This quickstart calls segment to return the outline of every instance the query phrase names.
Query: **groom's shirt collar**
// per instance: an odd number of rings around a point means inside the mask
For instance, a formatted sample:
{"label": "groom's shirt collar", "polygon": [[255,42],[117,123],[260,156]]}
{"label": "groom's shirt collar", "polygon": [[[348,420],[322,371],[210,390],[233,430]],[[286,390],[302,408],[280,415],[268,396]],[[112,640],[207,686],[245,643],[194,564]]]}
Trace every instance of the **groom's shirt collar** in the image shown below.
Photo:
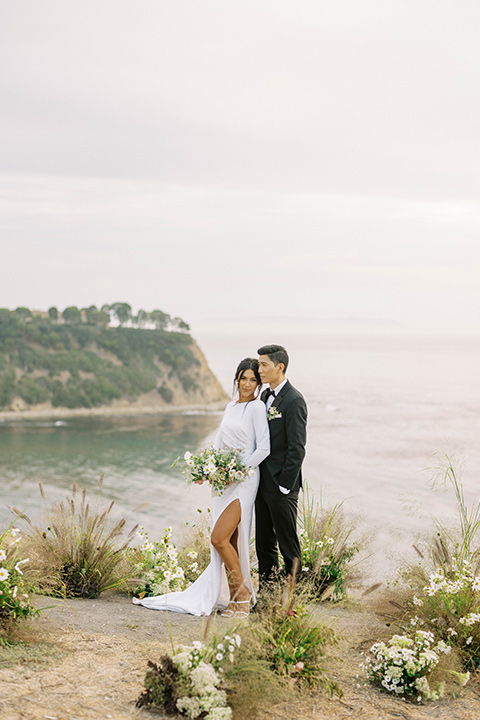
{"label": "groom's shirt collar", "polygon": [[286,377],[284,381],[283,381],[273,390],[270,388],[272,394],[268,397],[266,404],[267,410],[268,410],[271,405],[272,405],[279,393],[286,383],[287,382],[287,378]]}
{"label": "groom's shirt collar", "polygon": [[287,378],[286,378],[278,385],[277,385],[275,389],[272,389],[272,393],[273,391],[275,395],[275,397],[277,397],[279,393],[284,386],[287,382]]}

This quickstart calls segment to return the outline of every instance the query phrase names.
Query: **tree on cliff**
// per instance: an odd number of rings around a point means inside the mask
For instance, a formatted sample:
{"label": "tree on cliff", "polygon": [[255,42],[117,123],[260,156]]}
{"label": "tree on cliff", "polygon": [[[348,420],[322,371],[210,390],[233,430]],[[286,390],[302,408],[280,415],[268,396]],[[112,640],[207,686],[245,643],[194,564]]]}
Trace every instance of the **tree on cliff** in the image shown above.
{"label": "tree on cliff", "polygon": [[116,302],[111,305],[110,309],[119,322],[120,326],[122,326],[130,320],[132,316],[132,308],[128,303],[124,303]]}
{"label": "tree on cliff", "polygon": [[32,320],[33,316],[32,313],[29,308],[25,307],[17,307],[15,310],[16,315],[24,322]]}
{"label": "tree on cliff", "polygon": [[48,314],[50,321],[54,323],[58,323],[59,313],[58,314],[58,309],[54,306],[53,306],[48,309]]}
{"label": "tree on cliff", "polygon": [[150,314],[151,321],[155,324],[156,329],[165,330],[170,323],[171,323],[171,319],[170,315],[160,310],[153,310]]}
{"label": "tree on cliff", "polygon": [[80,310],[75,306],[70,306],[65,308],[62,314],[64,319],[65,323],[70,324],[77,324],[81,323],[82,319]]}

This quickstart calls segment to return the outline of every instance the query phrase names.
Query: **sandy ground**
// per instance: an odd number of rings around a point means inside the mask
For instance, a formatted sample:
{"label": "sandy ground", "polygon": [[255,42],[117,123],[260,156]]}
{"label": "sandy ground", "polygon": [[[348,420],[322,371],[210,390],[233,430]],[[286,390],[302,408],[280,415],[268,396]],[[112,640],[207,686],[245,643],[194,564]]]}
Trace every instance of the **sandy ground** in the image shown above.
{"label": "sandy ground", "polygon": [[[0,720],[95,720],[110,718],[117,720],[159,718],[161,713],[135,708],[135,701],[142,689],[147,659],[155,660],[170,647],[170,632],[176,643],[201,638],[207,620],[190,616],[150,611],[132,604],[125,596],[110,594],[95,600],[60,601],[43,598],[37,604],[45,608],[40,618],[32,623],[30,643],[12,648],[0,648]],[[459,688],[457,698],[449,698],[424,706],[416,706],[390,697],[363,683],[356,677],[362,657],[372,643],[390,634],[383,620],[363,607],[340,607],[326,604],[317,610],[321,617],[331,623],[343,638],[327,668],[345,692],[342,699],[331,699],[321,694],[311,695],[305,692],[295,701],[266,708],[257,716],[260,720],[297,720],[361,718],[365,720],[477,720],[480,715],[480,685],[474,679],[465,689]],[[216,618],[218,630],[227,629],[229,620]]]}

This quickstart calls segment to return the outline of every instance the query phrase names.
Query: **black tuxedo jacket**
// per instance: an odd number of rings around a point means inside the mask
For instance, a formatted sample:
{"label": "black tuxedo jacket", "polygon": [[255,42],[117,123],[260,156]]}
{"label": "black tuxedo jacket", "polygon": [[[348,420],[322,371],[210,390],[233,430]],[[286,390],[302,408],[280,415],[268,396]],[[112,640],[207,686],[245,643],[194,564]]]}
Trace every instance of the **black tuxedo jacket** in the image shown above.
{"label": "black tuxedo jacket", "polygon": [[[278,485],[297,493],[302,484],[301,466],[305,455],[307,412],[307,407],[304,399],[300,392],[287,381],[271,405],[276,411],[270,411],[269,425],[271,448],[270,454],[260,465],[260,482],[268,492],[278,492]],[[261,398],[265,403],[267,391],[263,391]]]}

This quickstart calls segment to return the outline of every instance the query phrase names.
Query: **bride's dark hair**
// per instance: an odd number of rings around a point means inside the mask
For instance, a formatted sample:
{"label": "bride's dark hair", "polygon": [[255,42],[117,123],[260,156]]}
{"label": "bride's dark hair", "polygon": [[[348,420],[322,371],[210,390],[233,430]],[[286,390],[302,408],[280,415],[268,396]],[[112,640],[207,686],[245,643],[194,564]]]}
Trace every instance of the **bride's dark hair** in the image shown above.
{"label": "bride's dark hair", "polygon": [[252,370],[255,376],[257,382],[257,386],[255,394],[258,394],[258,390],[262,387],[262,382],[258,371],[259,365],[258,360],[254,358],[244,358],[239,364],[236,370],[234,378],[234,392],[238,387],[238,382],[242,379],[244,374],[246,370]]}

